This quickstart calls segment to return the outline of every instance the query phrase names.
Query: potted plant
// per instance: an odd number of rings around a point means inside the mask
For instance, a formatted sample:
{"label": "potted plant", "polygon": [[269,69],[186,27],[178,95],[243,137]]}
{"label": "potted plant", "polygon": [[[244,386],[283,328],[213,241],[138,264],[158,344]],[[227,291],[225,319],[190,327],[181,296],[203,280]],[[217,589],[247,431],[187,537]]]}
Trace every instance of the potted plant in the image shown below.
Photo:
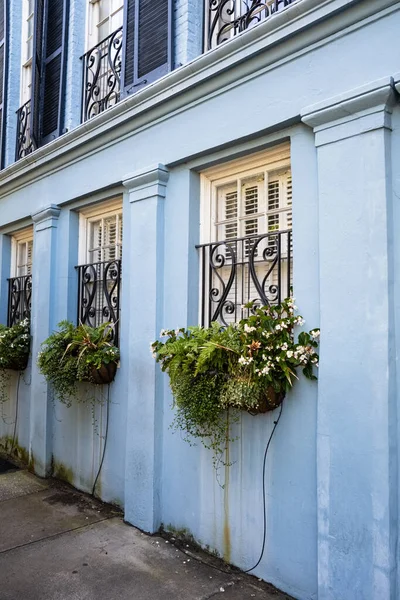
{"label": "potted plant", "polygon": [[59,400],[69,405],[72,397],[78,398],[77,382],[88,382],[98,385],[108,384],[114,379],[119,358],[119,349],[112,343],[113,333],[112,324],[107,322],[97,327],[92,327],[82,324],[76,326],[70,322],[64,321],[59,324],[59,330],[54,332],[43,342],[41,351],[38,357],[38,365],[41,372],[52,385]]}
{"label": "potted plant", "polygon": [[6,393],[6,387],[10,377],[8,370],[22,371],[26,369],[29,357],[30,349],[30,323],[28,319],[25,319],[11,326],[0,325],[0,399],[3,401],[8,399]]}
{"label": "potted plant", "polygon": [[300,368],[307,379],[316,379],[313,369],[318,366],[318,355],[316,349],[318,345],[319,329],[300,333],[295,337],[295,327],[304,325],[304,318],[295,315],[296,308],[293,298],[288,298],[279,305],[258,308],[252,302],[244,306],[250,316],[226,327],[214,322],[209,328],[197,327],[175,330],[162,330],[163,341],[155,341],[151,346],[153,355],[169,376],[176,411],[173,426],[183,430],[189,442],[194,438],[200,438],[204,446],[214,451],[214,464],[223,452],[230,437],[229,431],[231,419],[237,419],[238,411],[244,410],[254,415],[272,410],[281,404],[287,391],[291,389],[298,378],[297,372]]}

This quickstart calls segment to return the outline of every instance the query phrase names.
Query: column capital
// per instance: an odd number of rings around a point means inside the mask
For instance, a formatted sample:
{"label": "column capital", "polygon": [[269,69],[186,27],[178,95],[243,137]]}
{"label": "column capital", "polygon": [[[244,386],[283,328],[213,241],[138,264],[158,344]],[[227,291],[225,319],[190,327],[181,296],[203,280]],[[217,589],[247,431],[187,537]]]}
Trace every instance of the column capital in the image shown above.
{"label": "column capital", "polygon": [[313,129],[316,135],[316,146],[327,144],[381,128],[391,129],[391,117],[392,109],[395,103],[395,90],[393,78],[386,77],[362,86],[305,108],[301,113],[301,120]]}
{"label": "column capital", "polygon": [[158,164],[157,165],[143,169],[140,171],[131,175],[126,176],[123,181],[123,185],[129,192],[129,196],[130,202],[134,202],[157,196],[163,198],[166,196],[166,186],[169,176],[169,171],[164,165]]}
{"label": "column capital", "polygon": [[40,228],[42,229],[47,226],[51,226],[53,220],[59,218],[61,208],[54,204],[52,204],[47,207],[31,215],[31,217],[36,226],[45,224],[45,226]]}

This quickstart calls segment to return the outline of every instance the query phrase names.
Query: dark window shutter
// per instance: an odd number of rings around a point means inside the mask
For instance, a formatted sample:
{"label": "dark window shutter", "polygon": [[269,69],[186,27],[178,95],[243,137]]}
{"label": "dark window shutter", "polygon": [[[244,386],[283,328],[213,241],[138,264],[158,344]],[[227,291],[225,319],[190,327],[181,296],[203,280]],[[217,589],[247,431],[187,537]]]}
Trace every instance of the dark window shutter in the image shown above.
{"label": "dark window shutter", "polygon": [[40,145],[40,131],[39,122],[41,78],[42,68],[43,40],[44,3],[44,0],[35,0],[34,11],[34,30],[33,47],[32,70],[32,87],[31,110],[31,125],[30,127],[31,137],[35,149]]}
{"label": "dark window shutter", "polygon": [[123,47],[125,64],[124,67],[124,87],[127,88],[131,87],[134,83],[134,57],[135,51],[134,47],[135,35],[135,0],[126,0],[124,8],[125,9],[124,18],[124,30],[123,35],[124,49]]}
{"label": "dark window shutter", "polygon": [[7,29],[6,25],[7,21],[7,16],[6,12],[7,8],[7,2],[4,0],[0,0],[0,168],[4,167],[5,130],[5,125],[4,121],[5,115],[6,93],[7,71]]}
{"label": "dark window shutter", "polygon": [[136,90],[140,86],[152,82],[167,73],[171,68],[172,59],[171,34],[172,4],[171,0],[127,0],[125,12],[124,43],[124,75],[123,88],[126,94]]}
{"label": "dark window shutter", "polygon": [[32,104],[34,138],[37,146],[43,145],[59,136],[63,129],[64,93],[67,49],[68,5],[68,0],[36,0],[35,25],[34,55],[35,65],[32,84],[33,92]]}

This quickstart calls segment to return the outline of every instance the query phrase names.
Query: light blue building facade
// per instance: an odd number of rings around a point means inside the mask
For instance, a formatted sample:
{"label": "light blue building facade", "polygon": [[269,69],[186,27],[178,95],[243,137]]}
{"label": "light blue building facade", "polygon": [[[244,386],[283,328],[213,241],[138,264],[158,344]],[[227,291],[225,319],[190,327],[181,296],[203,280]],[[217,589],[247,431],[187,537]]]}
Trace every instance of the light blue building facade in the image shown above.
{"label": "light blue building facade", "polygon": [[[280,251],[282,269],[268,280],[268,290],[292,286],[306,328],[321,327],[318,383],[300,380],[288,396],[268,455],[266,485],[266,550],[254,574],[301,600],[397,600],[400,594],[399,539],[399,382],[400,250],[397,232],[400,226],[400,2],[396,0],[277,0],[256,4],[250,21],[246,3],[237,1],[233,14],[208,10],[214,3],[186,0],[152,2],[163,17],[147,16],[165,27],[152,29],[136,4],[135,36],[129,43],[131,1],[92,14],[94,3],[78,0],[60,2],[60,45],[53,43],[49,27],[38,55],[37,15],[52,3],[9,1],[3,47],[2,170],[0,174],[0,323],[10,321],[9,278],[29,277],[32,353],[27,371],[11,376],[8,401],[0,404],[0,445],[8,448],[18,409],[16,449],[38,475],[60,477],[90,493],[102,458],[107,417],[105,389],[95,390],[100,403],[90,402],[91,389],[82,388],[82,402],[68,407],[58,402],[35,364],[41,344],[63,319],[75,321],[85,313],[77,265],[118,264],[118,309],[120,366],[111,387],[107,449],[96,492],[102,500],[120,505],[128,522],[149,533],[162,527],[184,531],[202,545],[245,571],[257,562],[262,542],[262,460],[276,414],[243,415],[236,429],[240,438],[229,447],[232,466],[215,475],[209,451],[190,445],[170,429],[173,416],[168,378],[161,373],[148,348],[163,328],[183,327],[212,319],[215,304],[207,302],[215,282],[208,278],[201,249],[225,239],[254,239],[273,231],[288,248]],[[93,81],[88,63],[96,32],[106,23],[109,38],[121,27],[121,41],[107,47],[107,57],[118,51],[118,59]],[[218,316],[224,320],[241,308],[228,294]],[[25,60],[24,42],[29,47],[29,19],[36,23],[32,57]],[[60,57],[56,92],[48,89],[52,61]],[[31,104],[26,133],[21,130],[22,99]],[[136,51],[132,78],[129,69],[130,42]],[[223,269],[218,294],[228,285]],[[249,210],[257,193],[258,209]]]}

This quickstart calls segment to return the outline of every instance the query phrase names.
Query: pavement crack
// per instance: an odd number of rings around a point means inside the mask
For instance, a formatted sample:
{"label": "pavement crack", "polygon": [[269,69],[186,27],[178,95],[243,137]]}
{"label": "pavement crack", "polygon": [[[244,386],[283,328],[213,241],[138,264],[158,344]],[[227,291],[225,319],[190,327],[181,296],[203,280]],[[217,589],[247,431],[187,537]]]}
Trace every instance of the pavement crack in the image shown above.
{"label": "pavement crack", "polygon": [[68,533],[77,531],[78,530],[82,530],[102,522],[116,518],[114,514],[111,516],[107,517],[79,526],[60,532],[42,537],[22,544],[17,545],[7,549],[0,551],[0,555],[22,548],[36,544],[42,541],[54,538],[60,537]]}

